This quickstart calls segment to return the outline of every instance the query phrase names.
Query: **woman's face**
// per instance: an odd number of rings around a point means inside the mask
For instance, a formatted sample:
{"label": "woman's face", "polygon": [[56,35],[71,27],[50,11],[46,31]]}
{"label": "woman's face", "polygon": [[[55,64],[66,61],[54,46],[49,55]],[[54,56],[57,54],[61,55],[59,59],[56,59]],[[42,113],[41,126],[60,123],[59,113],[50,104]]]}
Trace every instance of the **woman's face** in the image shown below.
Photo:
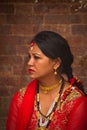
{"label": "woman's face", "polygon": [[29,62],[28,60],[29,72],[30,78],[37,79],[41,79],[45,77],[45,78],[50,76],[53,75],[54,75],[54,70],[56,66],[56,64],[55,60],[52,60],[50,59],[42,53],[42,52],[35,43],[34,44],[30,46],[29,51]]}

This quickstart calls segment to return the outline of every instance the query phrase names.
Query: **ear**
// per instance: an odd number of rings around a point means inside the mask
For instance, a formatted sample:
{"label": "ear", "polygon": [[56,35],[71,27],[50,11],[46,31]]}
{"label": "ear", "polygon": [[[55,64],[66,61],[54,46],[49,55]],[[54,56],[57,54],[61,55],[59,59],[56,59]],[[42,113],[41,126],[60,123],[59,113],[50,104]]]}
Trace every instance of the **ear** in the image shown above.
{"label": "ear", "polygon": [[59,58],[55,59],[54,64],[54,70],[57,70],[61,64],[61,62],[62,62],[60,58],[58,57]]}

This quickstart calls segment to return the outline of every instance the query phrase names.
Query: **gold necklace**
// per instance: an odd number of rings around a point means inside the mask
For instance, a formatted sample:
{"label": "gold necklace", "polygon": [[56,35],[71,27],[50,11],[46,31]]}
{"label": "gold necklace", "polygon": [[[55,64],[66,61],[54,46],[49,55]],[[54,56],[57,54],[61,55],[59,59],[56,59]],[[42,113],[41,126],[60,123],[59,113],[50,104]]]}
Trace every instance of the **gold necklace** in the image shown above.
{"label": "gold necklace", "polygon": [[59,86],[62,80],[59,81],[59,82],[51,86],[41,86],[40,84],[40,89],[46,94],[50,91],[54,89]]}
{"label": "gold necklace", "polygon": [[46,130],[48,129],[43,127],[39,127],[35,130]]}
{"label": "gold necklace", "polygon": [[[38,85],[36,93],[36,100],[37,110],[38,124],[38,128],[35,130],[48,130],[49,125],[51,121],[55,111],[56,111],[57,105],[59,101],[63,90],[64,84],[64,79],[63,78],[58,82],[61,83],[60,89],[58,93],[60,94],[56,96],[58,97],[56,97],[54,106],[52,110],[49,114],[49,115],[46,116],[41,112],[39,106],[40,108],[40,101],[39,88],[39,83]],[[42,115],[44,117],[49,119],[47,124],[45,125],[47,126],[40,126],[40,115]]]}

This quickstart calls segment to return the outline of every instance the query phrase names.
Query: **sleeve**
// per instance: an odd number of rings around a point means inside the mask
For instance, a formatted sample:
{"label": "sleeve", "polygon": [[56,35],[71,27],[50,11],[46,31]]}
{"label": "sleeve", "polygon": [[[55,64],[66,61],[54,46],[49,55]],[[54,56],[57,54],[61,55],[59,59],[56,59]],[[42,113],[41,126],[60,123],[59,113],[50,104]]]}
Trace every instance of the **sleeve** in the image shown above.
{"label": "sleeve", "polygon": [[9,111],[6,124],[6,130],[16,130],[17,119],[19,110],[18,97],[19,99],[19,93],[17,92],[13,97],[11,102]]}
{"label": "sleeve", "polygon": [[71,112],[68,124],[67,129],[68,130],[87,130],[87,97],[83,97],[77,100],[75,105],[72,111]]}

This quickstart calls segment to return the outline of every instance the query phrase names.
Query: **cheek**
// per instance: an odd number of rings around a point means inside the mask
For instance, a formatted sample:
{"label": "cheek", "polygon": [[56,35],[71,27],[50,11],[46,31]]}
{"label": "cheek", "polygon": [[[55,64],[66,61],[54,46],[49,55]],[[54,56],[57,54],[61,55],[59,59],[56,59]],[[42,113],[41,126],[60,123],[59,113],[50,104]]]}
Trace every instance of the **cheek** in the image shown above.
{"label": "cheek", "polygon": [[40,67],[45,69],[51,65],[47,62],[44,62],[40,64]]}
{"label": "cheek", "polygon": [[47,72],[45,71],[49,72],[47,71],[53,71],[53,62],[50,62],[49,59],[45,59],[43,60],[39,60],[35,65],[37,70],[42,72],[43,71]]}
{"label": "cheek", "polygon": [[50,63],[46,62],[48,63],[42,64],[43,65],[39,66],[40,70],[46,72],[47,71],[48,72],[52,72],[53,71],[53,67]]}

